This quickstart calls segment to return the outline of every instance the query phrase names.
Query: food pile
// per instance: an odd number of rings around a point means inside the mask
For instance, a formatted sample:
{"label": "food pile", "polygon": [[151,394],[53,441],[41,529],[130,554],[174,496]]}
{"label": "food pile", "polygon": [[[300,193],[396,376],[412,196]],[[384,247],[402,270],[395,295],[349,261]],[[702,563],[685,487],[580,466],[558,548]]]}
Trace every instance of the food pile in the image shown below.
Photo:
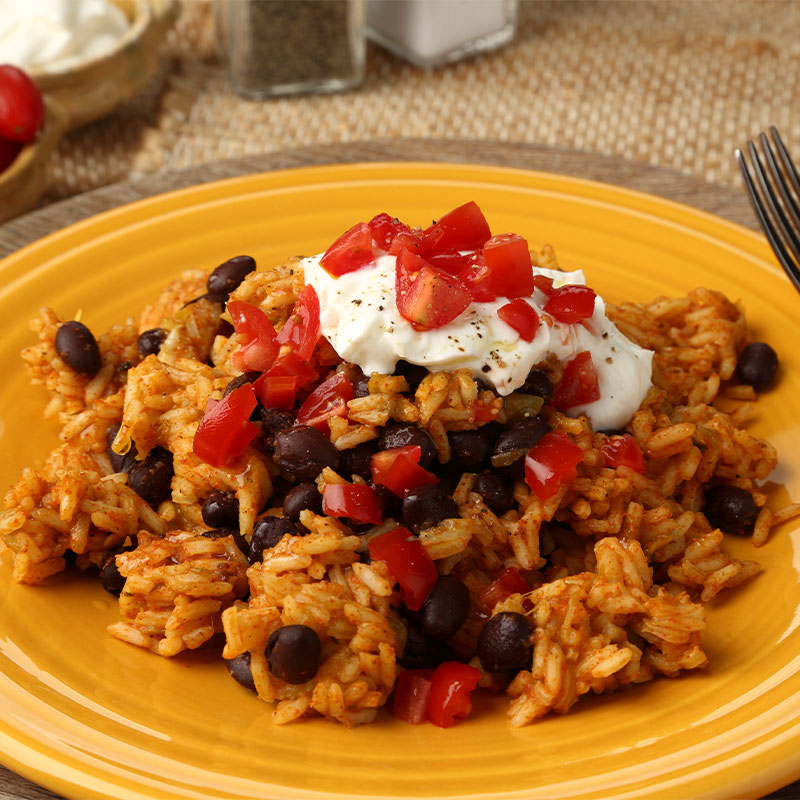
{"label": "food pile", "polygon": [[772,527],[800,512],[800,505],[770,511],[761,485],[777,463],[774,447],[746,431],[757,392],[769,388],[779,367],[772,347],[751,340],[742,309],[713,290],[608,308],[578,273],[561,272],[551,247],[533,255],[520,235],[493,235],[478,205],[466,203],[425,229],[409,227],[384,213],[348,229],[325,253],[260,271],[250,256],[235,256],[208,273],[189,271],[174,280],[137,320],[123,320],[97,338],[81,321],[63,321],[47,308],[31,324],[40,341],[22,352],[30,377],[51,393],[45,413],[62,424],[59,444],[40,471],[28,468],[6,495],[0,535],[14,558],[14,579],[34,585],[69,566],[98,574],[105,590],[119,596],[120,619],[108,629],[117,638],[167,657],[224,639],[222,658],[233,678],[273,706],[278,725],[314,713],[349,725],[370,722],[387,702],[404,721],[448,726],[469,715],[473,691],[507,692],[511,725],[522,726],[552,711],[566,713],[579,697],[707,666],[700,635],[706,624],[703,602],[756,576],[760,566],[725,553],[723,531],[750,535],[763,545]]}
{"label": "food pile", "polygon": [[0,68],[0,173],[7,169],[16,158],[24,144],[34,141],[44,122],[44,106],[42,96],[37,86],[21,69],[4,63]]}

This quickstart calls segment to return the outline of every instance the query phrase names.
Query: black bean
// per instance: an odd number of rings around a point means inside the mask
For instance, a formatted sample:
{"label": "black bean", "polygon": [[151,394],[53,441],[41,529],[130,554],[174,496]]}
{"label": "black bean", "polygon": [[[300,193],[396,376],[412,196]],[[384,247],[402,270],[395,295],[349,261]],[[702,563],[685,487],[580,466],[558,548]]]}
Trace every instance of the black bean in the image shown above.
{"label": "black bean", "polygon": [[362,477],[366,480],[370,480],[372,475],[371,468],[372,455],[378,450],[377,441],[373,440],[356,445],[355,447],[346,449],[339,452],[339,471],[344,477],[349,478],[355,475]]}
{"label": "black bean", "polygon": [[321,642],[316,632],[310,627],[303,625],[290,625],[279,628],[270,635],[265,649],[270,672],[276,677],[290,684],[296,685],[304,683],[312,679],[318,671],[321,659]]}
{"label": "black bean", "polygon": [[419,384],[427,375],[428,371],[424,366],[413,364],[404,360],[399,360],[396,364],[394,371],[394,375],[400,375],[405,377],[411,392],[415,391]]}
{"label": "black bean", "polygon": [[107,451],[112,467],[116,473],[129,472],[132,467],[136,465],[136,460],[137,452],[135,443],[131,440],[129,451],[124,454],[118,454],[113,451],[111,447],[120,429],[120,425],[116,424],[108,428],[106,435]]}
{"label": "black bean", "polygon": [[122,576],[116,564],[116,555],[123,550],[116,550],[109,555],[100,571],[100,577],[102,586],[105,591],[114,596],[119,597],[124,587],[126,578]]}
{"label": "black bean", "polygon": [[481,495],[487,507],[497,515],[504,514],[513,508],[515,503],[512,486],[495,473],[489,472],[483,472],[476,476],[472,490]]}
{"label": "black bean", "polygon": [[299,522],[300,514],[303,510],[309,510],[316,514],[322,514],[322,497],[315,483],[311,482],[302,482],[289,491],[284,499],[282,507],[285,517],[294,521]]}
{"label": "black bean", "polygon": [[356,398],[369,396],[369,390],[368,388],[369,376],[364,375],[359,369],[358,375],[352,380],[353,388],[353,393]]}
{"label": "black bean", "polygon": [[212,528],[220,528],[239,529],[239,502],[235,492],[214,491],[207,498],[201,508],[201,515],[204,523]]}
{"label": "black bean", "polygon": [[251,384],[259,378],[262,373],[257,371],[249,371],[233,378],[227,385],[222,396],[224,397],[228,395],[236,389],[246,384]]}
{"label": "black bean", "polygon": [[147,330],[140,334],[137,339],[137,350],[143,359],[149,355],[157,354],[167,337],[168,333],[165,329],[159,327]]}
{"label": "black bean", "polygon": [[515,612],[501,612],[490,619],[484,626],[478,638],[477,653],[484,669],[490,672],[498,672],[530,668],[532,653],[531,638],[534,630],[526,616]]}
{"label": "black bean", "polygon": [[455,577],[443,575],[439,577],[436,583],[423,603],[420,614],[420,620],[423,631],[429,637],[440,640],[446,640],[454,636],[466,620],[470,605],[470,595],[466,585]]}
{"label": "black bean", "polygon": [[762,391],[768,387],[774,379],[778,366],[778,358],[774,349],[769,345],[763,342],[752,342],[745,347],[739,356],[737,364],[737,377],[743,383],[751,385],[757,391]]}
{"label": "black bean", "polygon": [[324,434],[312,427],[301,425],[276,432],[274,439],[274,459],[277,466],[302,481],[313,481],[325,467],[337,468],[339,455],[335,447]]}
{"label": "black bean", "polygon": [[214,269],[207,280],[207,290],[210,299],[216,302],[226,302],[229,296],[242,282],[248,274],[256,269],[256,262],[252,257],[245,255],[240,255],[227,260]]}
{"label": "black bean", "polygon": [[722,484],[711,487],[705,494],[703,511],[711,524],[727,532],[740,533],[751,530],[759,513],[759,509],[750,493],[744,489],[729,485]]}
{"label": "black bean", "polygon": [[237,526],[236,528],[222,528],[206,531],[202,533],[202,537],[214,539],[223,538],[229,536],[233,537],[234,542],[239,550],[246,556],[248,556],[250,547],[246,539],[240,532]]}
{"label": "black bean", "polygon": [[73,370],[87,377],[91,378],[95,376],[102,366],[101,357],[97,341],[89,329],[82,323],[75,321],[69,321],[60,325],[55,337],[55,346],[59,356]]}
{"label": "black bean", "polygon": [[247,651],[231,659],[223,659],[225,665],[229,672],[236,682],[253,692],[257,692],[250,665],[252,655]]}
{"label": "black bean", "polygon": [[452,649],[444,642],[427,636],[418,621],[414,619],[406,619],[407,637],[405,648],[400,661],[403,667],[407,669],[428,668],[433,668],[445,661],[452,660]]}
{"label": "black bean", "polygon": [[492,452],[492,463],[494,467],[506,467],[523,458],[527,453],[550,429],[546,422],[539,417],[522,419],[515,423],[498,437]]}
{"label": "black bean", "polygon": [[458,517],[458,507],[450,495],[439,485],[426,485],[409,491],[402,500],[402,511],[403,519],[407,526],[416,532],[441,522],[446,519]]}
{"label": "black bean", "polygon": [[387,449],[406,446],[419,446],[421,451],[419,465],[426,469],[432,464],[436,457],[436,448],[432,438],[426,431],[413,425],[394,422],[390,422],[384,430],[378,441],[378,449]]}
{"label": "black bean", "polygon": [[401,502],[400,498],[384,485],[378,484],[370,484],[377,496],[381,509],[381,514],[384,519],[391,517],[395,518],[398,517],[401,511]]}
{"label": "black bean", "polygon": [[492,443],[487,433],[482,430],[453,431],[448,433],[451,452],[451,466],[464,472],[474,472],[486,465],[492,450]]}
{"label": "black bean", "polygon": [[264,551],[273,547],[287,534],[292,535],[298,535],[299,531],[292,520],[273,516],[265,516],[258,521],[254,527],[249,546],[248,559],[251,564],[262,562]]}
{"label": "black bean", "polygon": [[129,486],[141,497],[152,506],[156,506],[171,496],[171,481],[174,474],[172,463],[172,454],[160,447],[155,447],[143,461],[138,462],[130,470],[128,474]]}
{"label": "black bean", "polygon": [[545,404],[551,401],[553,396],[553,385],[546,373],[540,370],[533,369],[528,375],[523,385],[520,390],[524,393],[538,396],[542,398]]}
{"label": "black bean", "polygon": [[216,335],[228,338],[235,332],[234,326],[227,320],[221,318],[219,321],[216,333]]}
{"label": "black bean", "polygon": [[271,452],[275,446],[275,438],[278,433],[292,427],[294,423],[294,416],[290,411],[264,407],[258,404],[257,409],[259,410],[262,430],[260,440],[267,451]]}

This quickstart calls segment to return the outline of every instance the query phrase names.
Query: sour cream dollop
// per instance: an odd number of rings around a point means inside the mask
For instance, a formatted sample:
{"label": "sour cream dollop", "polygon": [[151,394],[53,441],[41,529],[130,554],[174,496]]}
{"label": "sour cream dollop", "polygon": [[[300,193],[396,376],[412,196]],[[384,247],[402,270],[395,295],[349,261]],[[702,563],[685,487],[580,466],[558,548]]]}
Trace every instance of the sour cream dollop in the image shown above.
{"label": "sour cream dollop", "polygon": [[[399,359],[437,371],[465,368],[491,385],[504,397],[523,385],[532,367],[552,355],[565,363],[581,352],[590,351],[598,380],[600,400],[568,409],[570,416],[587,415],[596,431],[620,428],[629,422],[651,386],[652,352],[639,347],[625,337],[607,317],[603,300],[597,295],[593,316],[579,324],[566,324],[553,320],[551,326],[544,321],[545,296],[538,288],[527,301],[543,319],[532,341],[527,342],[496,314],[499,308],[509,302],[507,297],[484,303],[472,303],[456,320],[436,329],[418,331],[400,315],[395,302],[395,256],[380,254],[374,264],[335,278],[319,265],[321,254],[302,260],[306,283],[314,287],[320,301],[321,331],[343,359],[359,365],[365,374],[378,372],[391,375]],[[534,274],[552,277],[555,288],[568,284],[586,285],[582,271],[565,273],[533,267]]]}

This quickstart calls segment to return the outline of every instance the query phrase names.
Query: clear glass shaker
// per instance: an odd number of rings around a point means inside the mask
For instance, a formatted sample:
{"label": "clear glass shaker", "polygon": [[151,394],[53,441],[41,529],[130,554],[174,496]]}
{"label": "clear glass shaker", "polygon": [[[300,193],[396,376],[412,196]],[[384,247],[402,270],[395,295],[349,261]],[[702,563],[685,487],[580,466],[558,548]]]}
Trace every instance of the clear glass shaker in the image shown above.
{"label": "clear glass shaker", "polygon": [[218,38],[226,63],[230,83],[239,94],[256,99],[299,93],[334,92],[352,88],[363,82],[365,67],[365,33],[363,0],[216,0],[215,11]]}

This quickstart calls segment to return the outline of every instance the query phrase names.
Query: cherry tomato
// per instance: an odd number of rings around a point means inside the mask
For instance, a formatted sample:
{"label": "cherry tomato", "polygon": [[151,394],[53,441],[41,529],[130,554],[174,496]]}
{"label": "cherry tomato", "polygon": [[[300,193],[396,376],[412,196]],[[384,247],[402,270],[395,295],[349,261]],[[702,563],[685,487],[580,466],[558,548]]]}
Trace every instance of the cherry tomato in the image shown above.
{"label": "cherry tomato", "polygon": [[417,445],[409,445],[380,451],[372,456],[371,463],[371,470],[374,483],[386,486],[396,495],[403,497],[406,491],[423,485],[437,483],[438,479],[435,475],[420,466],[421,448]]}
{"label": "cherry tomato", "polygon": [[428,715],[428,706],[431,688],[431,676],[434,670],[424,669],[404,671],[398,676],[394,690],[393,712],[396,717],[412,725],[420,724],[427,721]]}
{"label": "cherry tomato", "polygon": [[522,298],[517,298],[497,310],[498,317],[512,327],[520,336],[523,340],[528,342],[532,341],[539,327],[540,319],[535,309]]}
{"label": "cherry tomato", "polygon": [[561,380],[554,389],[553,403],[558,410],[562,410],[594,402],[600,398],[600,394],[597,376],[590,351],[582,351],[567,363]]}
{"label": "cherry tomato", "polygon": [[43,124],[44,118],[44,106],[40,90],[30,77],[21,70],[13,66],[6,64],[0,66],[0,137],[10,140],[24,143],[32,141]]}
{"label": "cherry tomato", "polygon": [[497,603],[503,601],[513,594],[526,594],[532,590],[520,573],[515,567],[508,567],[482,590],[480,594],[480,601],[488,612],[492,611]]}
{"label": "cherry tomato", "polygon": [[628,467],[642,474],[646,474],[646,467],[643,454],[634,437],[627,433],[622,435],[611,436],[606,442],[601,445],[600,450],[604,457],[607,466],[614,468],[622,466]]}
{"label": "cherry tomato", "polygon": [[528,453],[525,460],[525,480],[540,500],[545,501],[554,495],[564,483],[570,483],[577,475],[577,466],[583,459],[583,450],[564,434],[551,431],[544,435]]}
{"label": "cherry tomato", "polygon": [[512,298],[530,296],[534,289],[534,281],[531,258],[527,241],[522,237],[515,234],[502,234],[492,238],[483,245],[482,253],[486,266],[491,276],[492,288],[496,296]]}
{"label": "cherry tomato", "polygon": [[564,323],[575,323],[590,318],[594,311],[596,294],[590,287],[579,285],[565,285],[553,290],[544,307],[544,311],[558,321]]}
{"label": "cherry tomato", "polygon": [[353,398],[353,385],[344,373],[336,373],[320,384],[308,397],[297,412],[297,422],[309,425],[327,433],[329,429],[327,420],[332,416],[347,416],[347,402]]}
{"label": "cherry tomato", "polygon": [[490,228],[481,210],[473,200],[452,210],[423,231],[423,239],[430,243],[434,252],[440,253],[449,250],[476,250],[482,247],[491,236]]}
{"label": "cherry tomato", "polygon": [[372,539],[368,546],[370,557],[374,560],[384,561],[400,586],[405,604],[412,611],[419,610],[438,578],[438,571],[425,548],[416,537],[405,528],[398,527],[393,530]]}
{"label": "cherry tomato", "polygon": [[431,686],[428,707],[428,720],[439,727],[451,727],[458,718],[466,718],[471,710],[471,693],[476,687],[481,674],[479,670],[461,662],[449,661],[441,664],[435,669],[431,677]]}
{"label": "cherry tomato", "polygon": [[268,369],[272,364],[279,351],[275,330],[265,313],[255,305],[240,301],[229,301],[226,307],[232,318],[234,329],[242,345],[234,355],[233,360],[236,366],[244,371],[263,371]]}
{"label": "cherry tomato", "polygon": [[0,138],[0,173],[10,166],[17,156],[22,148],[22,143],[8,140]]}
{"label": "cherry tomato", "polygon": [[357,523],[369,523],[377,526],[382,520],[381,506],[377,495],[371,487],[358,484],[326,484],[322,498],[324,514],[339,518],[348,518]]}
{"label": "cherry tomato", "polygon": [[281,345],[288,344],[291,348],[291,352],[300,359],[307,361],[311,356],[320,336],[320,306],[318,297],[313,287],[309,284],[305,286],[298,297],[291,314],[277,336],[277,342]]}
{"label": "cherry tomato", "polygon": [[251,384],[244,384],[219,401],[209,400],[205,413],[195,433],[193,444],[193,452],[205,462],[215,467],[221,467],[230,459],[242,453],[258,433],[258,427],[249,421],[250,415],[258,402]]}
{"label": "cherry tomato", "polygon": [[389,251],[391,245],[397,235],[401,233],[409,233],[410,229],[402,222],[386,213],[382,213],[375,216],[368,224],[373,238],[377,246],[385,251]]}
{"label": "cherry tomato", "polygon": [[413,254],[408,249],[402,249],[397,257],[396,272],[396,302],[398,310],[403,317],[416,326],[427,329],[438,328],[454,320],[467,308],[471,301],[470,295],[458,279],[444,271],[432,266],[419,256]]}
{"label": "cherry tomato", "polygon": [[372,231],[367,223],[357,223],[337,239],[328,249],[320,260],[320,265],[332,276],[337,277],[360,269],[374,262]]}

